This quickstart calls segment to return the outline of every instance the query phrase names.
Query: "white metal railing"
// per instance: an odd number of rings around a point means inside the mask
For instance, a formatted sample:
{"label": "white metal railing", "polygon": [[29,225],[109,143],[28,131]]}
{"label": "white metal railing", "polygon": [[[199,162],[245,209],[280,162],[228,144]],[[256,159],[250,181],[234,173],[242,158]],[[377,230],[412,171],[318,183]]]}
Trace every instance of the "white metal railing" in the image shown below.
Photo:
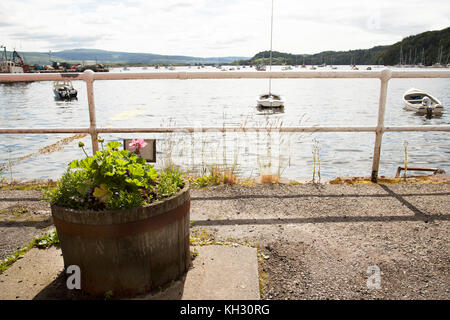
{"label": "white metal railing", "polygon": [[[95,73],[89,69],[82,73],[0,74],[0,82],[74,80],[82,80],[86,82],[88,99],[90,126],[86,128],[18,128],[12,129],[0,128],[0,134],[26,134],[59,133],[87,133],[91,135],[93,153],[98,152],[98,133],[144,133],[199,132],[265,132],[269,131],[286,132],[376,132],[374,147],[372,170],[372,181],[376,182],[378,175],[383,132],[418,131],[450,131],[450,125],[428,126],[384,126],[384,121],[388,83],[391,78],[450,78],[450,70],[392,70],[386,67],[380,70],[360,71],[355,70],[343,71],[318,71],[260,72],[158,72],[136,73]],[[239,78],[255,79],[266,78],[287,78],[291,79],[306,78],[377,78],[381,80],[377,127],[354,127],[350,126],[332,127],[295,127],[269,128],[259,127],[235,128],[217,127],[195,128],[191,127],[171,128],[97,128],[93,84],[95,80],[178,79],[237,79]]]}

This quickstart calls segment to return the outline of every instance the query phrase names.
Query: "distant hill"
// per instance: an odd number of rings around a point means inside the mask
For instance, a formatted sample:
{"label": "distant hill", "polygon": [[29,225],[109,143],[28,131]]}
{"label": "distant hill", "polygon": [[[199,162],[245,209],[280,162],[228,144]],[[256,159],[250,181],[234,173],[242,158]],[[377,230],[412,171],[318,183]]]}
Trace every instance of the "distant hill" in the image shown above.
{"label": "distant hill", "polygon": [[[273,64],[289,64],[293,65],[305,63],[318,65],[322,63],[340,65],[348,65],[352,63],[362,65],[372,65],[376,64],[395,65],[401,63],[400,52],[402,53],[402,64],[418,64],[422,62],[425,65],[431,65],[438,62],[445,64],[450,62],[450,27],[439,31],[430,31],[408,37],[392,45],[378,46],[369,49],[365,49],[345,51],[326,51],[315,54],[292,54],[272,51]],[[257,54],[249,60],[236,61],[235,64],[245,64],[249,65],[258,64],[268,64],[270,51],[264,51]]]}
{"label": "distant hill", "polygon": [[[426,65],[431,65],[439,61],[443,64],[450,62],[450,27],[439,31],[430,31],[408,37],[392,45],[376,46],[372,48],[346,51],[326,51],[315,54],[295,54],[273,51],[273,64],[289,64],[293,65],[305,63],[318,65],[322,63],[340,65],[348,65],[352,63],[362,65],[382,64],[387,65],[395,65],[401,62],[405,64],[422,63]],[[163,55],[147,53],[135,53],[111,51],[92,49],[74,49],[55,52],[19,52],[27,64],[49,64],[50,60],[60,62],[79,63],[83,61],[92,61],[103,64],[116,65],[178,64],[227,64],[231,63],[248,65],[269,63],[269,51],[260,52],[251,58],[234,56],[224,57],[209,57],[205,58],[176,55]],[[399,57],[402,52],[402,58]]]}
{"label": "distant hill", "polygon": [[94,49],[74,49],[55,52],[18,52],[24,59],[26,63],[31,65],[38,64],[49,64],[50,60],[60,62],[79,63],[83,61],[95,61],[102,64],[130,65],[149,64],[195,64],[230,63],[236,60],[245,59],[249,57],[209,57],[205,58],[176,55],[162,55],[147,53],[134,53],[110,51]]}

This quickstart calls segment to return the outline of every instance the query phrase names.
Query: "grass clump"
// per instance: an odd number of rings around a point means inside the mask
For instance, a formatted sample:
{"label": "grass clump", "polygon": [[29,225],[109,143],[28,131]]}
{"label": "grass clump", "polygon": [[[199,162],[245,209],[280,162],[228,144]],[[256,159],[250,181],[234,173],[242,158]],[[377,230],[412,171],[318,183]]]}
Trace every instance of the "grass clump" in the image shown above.
{"label": "grass clump", "polygon": [[26,253],[30,250],[35,247],[41,249],[46,249],[52,246],[59,247],[59,239],[55,229],[49,233],[39,237],[34,238],[31,242],[8,257],[2,262],[0,264],[0,275],[5,271],[13,264],[18,260]]}
{"label": "grass clump", "polygon": [[204,172],[204,174],[197,176],[187,176],[186,178],[192,186],[201,188],[210,186],[214,186],[224,184],[238,184],[239,180],[234,173],[234,169],[228,170],[222,170],[217,166],[212,166],[208,168],[209,173]]}

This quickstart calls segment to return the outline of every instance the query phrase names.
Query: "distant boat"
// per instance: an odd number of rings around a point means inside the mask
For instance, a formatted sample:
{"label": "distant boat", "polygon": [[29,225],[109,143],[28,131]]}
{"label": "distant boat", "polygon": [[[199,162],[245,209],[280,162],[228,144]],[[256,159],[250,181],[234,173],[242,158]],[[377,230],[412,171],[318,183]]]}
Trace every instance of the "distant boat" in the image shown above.
{"label": "distant boat", "polygon": [[8,59],[7,55],[6,48],[5,46],[0,46],[0,48],[4,48],[0,62],[0,73],[24,73],[24,67],[26,68],[25,64],[24,64],[23,60],[18,53],[14,50],[11,59]]}
{"label": "distant boat", "polygon": [[261,64],[260,65],[256,65],[256,67],[255,67],[257,71],[266,71],[266,66]]}
{"label": "distant boat", "polygon": [[444,68],[447,66],[442,64],[441,63],[443,51],[443,47],[442,46],[438,49],[438,53],[437,62],[432,65],[433,68]]}
{"label": "distant boat", "polygon": [[257,100],[257,106],[260,107],[278,108],[284,106],[284,101],[283,101],[281,96],[273,93],[269,93],[269,94],[261,94]]}
{"label": "distant boat", "polygon": [[419,89],[411,88],[404,93],[403,97],[404,105],[404,109],[416,112],[420,114],[425,114],[428,116],[437,115],[441,115],[443,111],[443,106],[441,102],[436,98],[429,94]]}
{"label": "distant boat", "polygon": [[55,98],[55,99],[60,100],[67,100],[76,99],[77,97],[77,91],[73,86],[71,82],[72,81],[65,80],[67,81],[55,81],[53,85],[53,90]]}
{"label": "distant boat", "polygon": [[[280,95],[272,93],[271,90],[271,78],[269,78],[269,92],[265,94],[261,94],[257,100],[257,107],[259,108],[263,107],[276,108],[284,107],[284,102]],[[269,70],[270,71],[271,71],[272,63],[272,45],[273,23],[273,0],[272,0],[271,17],[271,28],[270,47]]]}

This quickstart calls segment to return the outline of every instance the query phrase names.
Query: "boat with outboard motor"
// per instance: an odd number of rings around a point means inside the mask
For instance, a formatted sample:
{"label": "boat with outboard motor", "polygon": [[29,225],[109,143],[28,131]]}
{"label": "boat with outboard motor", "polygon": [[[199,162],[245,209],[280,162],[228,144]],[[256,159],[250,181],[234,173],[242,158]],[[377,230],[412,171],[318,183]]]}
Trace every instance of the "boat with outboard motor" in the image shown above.
{"label": "boat with outboard motor", "polygon": [[71,81],[66,80],[64,81],[55,81],[53,85],[53,90],[55,97],[56,100],[67,100],[76,99],[77,97],[77,91],[73,86],[71,82]]}
{"label": "boat with outboard motor", "polygon": [[404,109],[407,110],[413,111],[420,114],[425,114],[428,116],[437,115],[441,115],[443,112],[443,106],[441,102],[430,94],[422,90],[414,88],[411,88],[404,93],[403,97],[404,105]]}

